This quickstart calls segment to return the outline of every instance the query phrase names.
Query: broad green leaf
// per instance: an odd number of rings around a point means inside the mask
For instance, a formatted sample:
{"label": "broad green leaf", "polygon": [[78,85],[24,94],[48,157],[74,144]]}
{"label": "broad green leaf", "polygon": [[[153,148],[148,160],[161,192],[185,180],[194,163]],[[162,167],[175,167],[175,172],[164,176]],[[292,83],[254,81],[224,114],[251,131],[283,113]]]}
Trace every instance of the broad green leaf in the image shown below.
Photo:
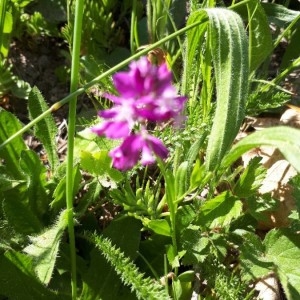
{"label": "broad green leaf", "polygon": [[230,151],[224,158],[222,163],[224,167],[228,167],[238,159],[241,155],[250,150],[257,147],[264,145],[271,146],[276,148],[280,150],[280,151],[294,168],[300,173],[300,130],[288,127],[278,126],[279,127],[268,128],[254,133],[244,138],[232,147]]}
{"label": "broad green leaf", "polygon": [[238,196],[238,197],[245,198],[250,196],[257,192],[257,191],[261,185],[266,175],[266,168],[264,168],[260,162],[261,158],[257,157],[253,159],[252,159],[245,169],[244,171],[239,178],[234,187],[233,195],[234,194]]}
{"label": "broad green leaf", "polygon": [[201,230],[199,226],[191,225],[184,230],[180,236],[180,243],[182,249],[187,250],[183,258],[183,263],[188,265],[201,263],[207,258],[210,253],[210,242],[208,237],[201,235]]}
{"label": "broad green leaf", "polygon": [[[52,115],[48,115],[34,126],[34,133],[36,136],[42,143],[46,150],[49,162],[52,169],[54,169],[59,163],[55,138],[58,132],[57,127],[53,118]],[[29,115],[31,120],[35,119],[37,117],[49,108],[43,97],[41,93],[37,87],[34,87],[30,92],[28,102]]]}
{"label": "broad green leaf", "polygon": [[81,163],[81,167],[86,171],[90,173],[95,176],[98,176],[100,181],[104,185],[102,186],[112,185],[116,187],[113,183],[108,181],[116,183],[122,180],[123,176],[121,172],[111,167],[111,159],[108,155],[108,150],[100,150],[96,152],[92,153],[87,151],[82,150],[80,154]]}
{"label": "broad green leaf", "polygon": [[273,262],[276,267],[276,272],[279,276],[280,280],[288,300],[300,299],[300,244],[299,233],[295,233],[288,229],[281,229],[277,230],[273,229],[266,236],[264,242],[266,249],[266,255],[269,260]]}
{"label": "broad green leaf", "polygon": [[[15,179],[22,179],[24,178],[19,167],[19,161],[22,150],[26,150],[26,146],[21,136],[19,136],[14,139],[7,145],[0,149],[0,157],[4,160],[7,170],[11,176]],[[9,112],[4,110],[0,110],[0,143],[2,143],[8,139],[12,135],[22,128],[22,126],[18,120],[14,115]]]}
{"label": "broad green leaf", "polygon": [[45,187],[46,183],[46,173],[47,171],[44,165],[42,164],[40,159],[36,153],[30,150],[26,150],[21,152],[20,167],[27,178],[27,190],[29,203],[26,205],[30,206],[31,210],[36,213],[37,216],[41,216],[47,211],[49,203],[48,198]]}
{"label": "broad green leaf", "polygon": [[173,267],[171,268],[176,268],[180,267],[179,258],[178,254],[177,254],[173,245],[169,244],[166,248],[166,252],[169,264]]}
{"label": "broad green leaf", "polygon": [[265,59],[269,56],[273,49],[272,37],[270,27],[265,13],[260,3],[258,0],[254,1],[252,0],[247,3],[248,15],[249,37],[249,71],[252,72],[256,70]]}
{"label": "broad green leaf", "polygon": [[[182,81],[182,89],[183,93],[187,94],[193,89],[192,84],[195,84],[195,80],[187,77],[201,76],[200,72],[192,72],[201,69],[199,54],[204,50],[203,43],[208,43],[211,53],[216,81],[216,89],[217,93],[216,110],[212,130],[209,137],[206,155],[206,169],[213,171],[218,166],[222,158],[232,143],[239,129],[244,117],[245,103],[248,91],[248,41],[242,20],[238,14],[226,9],[213,9],[200,10],[193,13],[189,18],[187,23],[188,25],[199,22],[199,25],[192,29],[187,34],[185,63]],[[209,19],[207,23],[207,15]]]}
{"label": "broad green leaf", "polygon": [[197,210],[192,203],[187,205],[183,205],[178,208],[176,215],[176,230],[179,232],[187,228],[195,218],[197,215]]}
{"label": "broad green leaf", "polygon": [[35,236],[30,236],[30,240],[31,244],[26,247],[23,251],[29,255],[33,258],[34,268],[37,276],[42,283],[47,285],[49,283],[52,276],[57,256],[58,256],[60,242],[63,234],[66,228],[68,223],[67,216],[68,212],[65,210],[62,211],[55,224],[51,227],[45,230],[42,234]]}
{"label": "broad green leaf", "polygon": [[268,218],[266,214],[264,213],[267,211],[274,211],[278,210],[279,205],[279,201],[272,198],[270,194],[265,194],[263,195],[248,197],[245,200],[245,204],[247,208],[246,212],[252,215],[255,219],[259,221],[268,222]]}
{"label": "broad green leaf", "polygon": [[229,225],[232,220],[240,216],[242,212],[242,208],[243,204],[238,198],[234,196],[229,192],[225,191],[214,198],[208,200],[204,202],[200,209],[198,220],[199,225],[206,226],[211,228],[218,227],[224,227]]}
{"label": "broad green leaf", "polygon": [[85,194],[80,200],[80,201],[76,207],[76,214],[78,214],[80,216],[84,216],[86,213],[89,206],[97,201],[99,201],[99,196],[102,189],[102,187],[100,183],[98,182],[97,178],[95,178],[90,182],[85,184],[87,190]]}
{"label": "broad green leaf", "polygon": [[241,19],[239,15],[231,11],[224,9],[208,9],[207,11],[209,18],[209,39],[211,47],[216,83],[216,91],[217,95],[216,104],[216,109],[212,129],[209,136],[206,157],[206,165],[208,170],[212,171],[217,167],[233,142],[238,132],[244,117],[245,103],[247,97],[248,87],[248,45],[246,33]]}
{"label": "broad green leaf", "polygon": [[300,12],[298,11],[291,10],[282,5],[277,4],[273,3],[262,3],[261,5],[265,11],[270,23],[272,23],[271,22],[275,24],[279,27],[286,27],[300,15]]}
{"label": "broad green leaf", "polygon": [[239,245],[240,253],[240,261],[242,273],[242,278],[248,281],[257,279],[265,276],[273,270],[273,264],[265,254],[265,248],[261,239],[256,233],[250,232],[243,230],[236,230],[234,233],[238,239],[235,243]]}
{"label": "broad green leaf", "polygon": [[156,220],[150,220],[150,221],[145,223],[146,226],[152,230],[157,234],[167,236],[171,236],[171,229],[169,224],[167,220],[163,219],[158,219]]}
{"label": "broad green leaf", "polygon": [[26,191],[23,187],[19,187],[21,188],[8,191],[4,193],[3,207],[3,211],[6,219],[11,227],[18,232],[26,235],[36,233],[40,231],[43,227],[43,224],[40,219],[40,216],[35,213],[28,204],[28,200]]}
{"label": "broad green leaf", "polygon": [[263,242],[261,240],[255,233],[249,233],[243,234],[243,241],[240,248],[241,254],[240,260],[243,272],[243,277],[246,279],[257,279],[265,276],[271,272],[275,272],[279,278],[284,290],[285,294],[289,300],[299,299],[300,293],[300,245],[299,234],[291,231],[290,229],[274,229],[268,232]]}
{"label": "broad green leaf", "polygon": [[58,300],[67,298],[65,296],[61,296],[55,292],[48,289],[38,281],[34,273],[32,261],[29,257],[24,254],[13,251],[9,251],[0,256],[0,295],[5,296],[9,299],[20,299],[24,300],[41,299]]}
{"label": "broad green leaf", "polygon": [[269,57],[273,49],[273,45],[271,32],[266,14],[259,0],[251,0],[242,5],[233,6],[232,9],[244,17],[247,15],[249,31],[249,66],[250,72],[255,71],[265,59]]}

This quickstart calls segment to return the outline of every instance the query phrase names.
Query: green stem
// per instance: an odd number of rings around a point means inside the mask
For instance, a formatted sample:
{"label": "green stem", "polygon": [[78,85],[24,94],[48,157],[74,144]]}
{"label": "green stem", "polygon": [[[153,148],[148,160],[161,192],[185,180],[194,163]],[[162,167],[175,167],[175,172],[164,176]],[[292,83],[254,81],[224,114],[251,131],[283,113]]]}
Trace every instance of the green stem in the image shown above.
{"label": "green stem", "polygon": [[120,69],[124,67],[133,60],[138,58],[146,54],[150,51],[156,48],[162,44],[176,37],[197,26],[208,21],[205,19],[200,21],[196,22],[177,31],[171,34],[157,42],[144,49],[124,60],[120,63],[98,76],[86,84],[82,87],[78,89],[61,100],[52,105],[51,107],[38,117],[33,120],[23,127],[0,145],[0,149],[5,146],[15,138],[28,130],[48,115],[67,103],[73,98],[78,96],[83,93],[87,90],[94,85],[98,83],[104,78],[111,75]]}
{"label": "green stem", "polygon": [[131,54],[135,53],[137,48],[139,48],[139,42],[137,28],[137,0],[133,0],[132,5],[131,21],[130,36],[130,46]]}
{"label": "green stem", "polygon": [[[68,214],[68,228],[70,249],[71,271],[72,300],[76,300],[77,296],[76,251],[74,227],[73,198],[73,175],[74,153],[74,142],[76,118],[76,114],[77,96],[73,96],[70,100],[69,105],[68,128],[67,158],[66,179],[66,203]],[[78,87],[79,79],[80,52],[82,27],[83,9],[84,0],[77,0],[75,7],[74,34],[73,32],[72,54],[71,75],[70,92],[74,93]]]}

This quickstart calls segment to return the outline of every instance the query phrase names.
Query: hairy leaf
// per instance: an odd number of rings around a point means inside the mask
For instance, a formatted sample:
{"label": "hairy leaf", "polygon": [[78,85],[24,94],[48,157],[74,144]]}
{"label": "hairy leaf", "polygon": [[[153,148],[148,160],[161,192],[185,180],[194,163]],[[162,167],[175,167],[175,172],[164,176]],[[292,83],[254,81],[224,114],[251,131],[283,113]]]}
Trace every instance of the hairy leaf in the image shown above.
{"label": "hairy leaf", "polygon": [[239,178],[234,187],[234,191],[233,193],[239,197],[244,197],[242,198],[248,197],[254,194],[259,188],[261,186],[264,179],[266,175],[266,169],[260,164],[261,158],[257,157],[253,159],[252,159]]}
{"label": "hairy leaf", "polygon": [[24,234],[31,234],[39,232],[43,228],[43,224],[40,219],[38,215],[33,211],[31,207],[27,205],[28,199],[26,191],[24,186],[19,187],[21,188],[11,190],[4,193],[3,207],[3,211],[6,219],[11,227],[18,232]]}
{"label": "hairy leaf", "polygon": [[27,151],[22,151],[21,156],[20,165],[21,169],[27,178],[27,182],[28,204],[32,211],[36,213],[36,215],[42,217],[45,212],[47,211],[49,203],[48,198],[45,187],[46,183],[46,167],[42,164],[40,159],[36,153],[30,150],[25,150]]}
{"label": "hairy leaf", "polygon": [[58,219],[54,225],[39,235],[30,237],[31,244],[26,247],[23,251],[33,257],[34,268],[37,276],[42,283],[47,285],[49,283],[52,276],[55,264],[59,249],[61,238],[67,226],[67,213],[69,213],[65,210],[61,212],[61,213]]}
{"label": "hairy leaf", "polygon": [[[14,179],[22,179],[23,176],[19,167],[19,161],[22,150],[26,150],[26,146],[21,136],[18,136],[7,145],[0,149],[0,156],[4,161],[8,173],[11,174]],[[0,110],[0,143],[4,142],[15,133],[22,128],[22,126],[16,117],[12,114],[4,110]]]}
{"label": "hairy leaf", "polygon": [[[58,165],[59,161],[57,153],[57,149],[55,141],[55,138],[57,134],[57,127],[52,116],[48,115],[42,120],[37,123],[34,127],[34,132],[36,136],[43,144],[46,150],[49,162],[52,169],[54,169]],[[37,117],[49,108],[38,88],[34,87],[30,92],[28,102],[29,114],[31,121]]]}
{"label": "hairy leaf", "polygon": [[[112,222],[104,232],[105,237],[90,234],[86,237],[96,246],[97,250],[92,250],[92,261],[87,273],[83,275],[83,286],[82,299],[107,299],[111,300],[118,299],[122,296],[121,292],[124,292],[121,287],[121,281],[131,287],[131,291],[136,291],[138,295],[140,290],[146,289],[143,284],[137,287],[136,283],[143,283],[142,274],[137,270],[132,261],[136,256],[140,241],[140,235],[141,223],[135,219],[129,218],[123,218]],[[158,296],[159,300],[159,294],[156,294],[154,289],[153,294]],[[131,294],[131,298],[135,297]],[[123,250],[117,249],[119,247]],[[147,299],[153,299],[151,297]]]}
{"label": "hairy leaf", "polygon": [[266,255],[270,261],[272,261],[276,267],[276,272],[279,276],[280,280],[288,299],[291,300],[295,299],[299,299],[300,295],[300,245],[299,234],[295,233],[288,229],[280,229],[278,230],[271,230],[266,236],[264,242],[266,249]]}
{"label": "hairy leaf", "polygon": [[198,219],[198,223],[203,226],[207,226],[211,228],[218,227],[223,227],[229,225],[232,220],[240,216],[242,209],[242,203],[237,197],[233,196],[230,192],[226,191],[212,199],[208,200],[201,206]]}
{"label": "hairy leaf", "polygon": [[9,299],[20,299],[24,300],[41,299],[57,300],[62,299],[66,299],[66,296],[61,296],[53,291],[49,290],[38,281],[35,276],[33,269],[32,262],[30,258],[24,254],[13,251],[9,251],[0,256],[0,295],[5,296]]}
{"label": "hairy leaf", "polygon": [[206,156],[207,169],[211,171],[217,167],[234,140],[242,122],[244,117],[245,103],[247,97],[248,87],[248,46],[246,33],[244,29],[242,21],[238,14],[225,9],[208,9],[207,11],[210,20],[209,35],[216,81],[217,103],[212,130],[209,137]]}

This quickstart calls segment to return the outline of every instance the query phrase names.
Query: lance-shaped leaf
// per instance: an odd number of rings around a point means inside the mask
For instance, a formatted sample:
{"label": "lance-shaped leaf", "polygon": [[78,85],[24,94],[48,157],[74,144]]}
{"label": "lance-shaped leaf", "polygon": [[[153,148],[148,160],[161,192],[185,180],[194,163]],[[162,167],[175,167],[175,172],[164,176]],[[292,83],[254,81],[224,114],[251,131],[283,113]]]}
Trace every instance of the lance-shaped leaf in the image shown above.
{"label": "lance-shaped leaf", "polygon": [[237,134],[244,117],[245,102],[247,97],[248,87],[248,45],[246,33],[241,19],[237,13],[224,9],[208,9],[207,11],[209,18],[209,40],[211,44],[211,48],[216,82],[216,110],[211,131],[208,142],[207,151],[207,169],[211,171],[217,167],[225,154],[233,142]]}
{"label": "lance-shaped leaf", "polygon": [[[36,136],[43,144],[46,150],[48,158],[50,164],[52,169],[59,163],[55,141],[55,137],[57,134],[57,128],[53,118],[50,114],[42,120],[36,124],[34,128],[34,132]],[[30,119],[32,120],[37,117],[49,108],[38,88],[34,87],[29,94],[29,98],[28,103]]]}

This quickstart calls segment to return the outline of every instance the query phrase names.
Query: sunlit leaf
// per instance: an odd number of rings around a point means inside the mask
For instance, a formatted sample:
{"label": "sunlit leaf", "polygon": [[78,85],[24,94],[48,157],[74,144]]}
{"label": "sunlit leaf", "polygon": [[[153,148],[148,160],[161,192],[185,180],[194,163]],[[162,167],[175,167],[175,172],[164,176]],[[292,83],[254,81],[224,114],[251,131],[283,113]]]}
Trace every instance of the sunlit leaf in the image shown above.
{"label": "sunlit leaf", "polygon": [[268,128],[254,133],[244,138],[234,145],[230,151],[226,156],[222,162],[223,166],[227,167],[233,163],[243,154],[253,148],[258,147],[262,145],[266,145],[274,147],[278,149],[285,157],[288,162],[300,173],[300,130],[288,127],[278,126],[279,127]]}
{"label": "sunlit leaf", "polygon": [[58,256],[60,242],[63,234],[67,226],[67,212],[65,209],[60,215],[58,219],[54,225],[48,229],[45,230],[42,234],[35,236],[30,236],[30,240],[31,244],[26,247],[23,251],[33,257],[34,268],[37,276],[41,282],[47,285],[49,283],[52,276],[57,256]]}

